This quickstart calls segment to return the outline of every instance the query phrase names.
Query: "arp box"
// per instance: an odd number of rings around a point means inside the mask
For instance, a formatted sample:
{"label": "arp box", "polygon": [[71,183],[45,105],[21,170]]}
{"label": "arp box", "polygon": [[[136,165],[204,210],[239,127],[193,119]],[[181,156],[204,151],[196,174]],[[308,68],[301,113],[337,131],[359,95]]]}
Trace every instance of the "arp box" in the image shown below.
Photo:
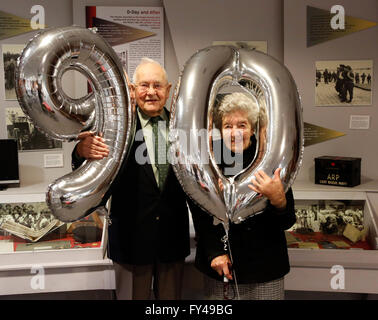
{"label": "arp box", "polygon": [[315,158],[315,183],[318,184],[338,186],[348,187],[352,187],[356,186],[360,184],[361,170],[361,158],[344,157],[330,156],[324,156]]}

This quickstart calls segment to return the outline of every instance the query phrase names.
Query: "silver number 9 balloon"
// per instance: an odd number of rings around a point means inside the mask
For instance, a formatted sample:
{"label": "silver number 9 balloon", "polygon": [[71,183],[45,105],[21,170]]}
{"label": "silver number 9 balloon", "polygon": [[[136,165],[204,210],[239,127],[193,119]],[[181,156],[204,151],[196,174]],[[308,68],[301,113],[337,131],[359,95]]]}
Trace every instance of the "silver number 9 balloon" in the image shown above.
{"label": "silver number 9 balloon", "polygon": [[[302,161],[303,149],[303,128],[302,111],[296,85],[289,71],[281,63],[269,56],[254,50],[240,49],[230,46],[212,46],[199,51],[188,60],[182,72],[172,101],[170,129],[170,154],[176,175],[185,191],[194,201],[209,213],[221,220],[226,227],[229,222],[238,223],[249,217],[262,212],[267,204],[266,198],[260,196],[247,187],[257,170],[263,170],[272,177],[275,169],[281,168],[281,178],[286,192],[294,181]],[[258,152],[253,163],[232,178],[226,178],[219,169],[212,150],[212,137],[215,99],[220,91],[227,87],[244,92],[254,97],[260,109],[260,117],[264,114],[265,120],[258,135]],[[188,138],[189,143],[182,142]]]}
{"label": "silver number 9 balloon", "polygon": [[[48,186],[46,201],[53,214],[60,220],[66,222],[77,220],[89,214],[104,204],[106,194],[115,178],[132,142],[135,129],[135,111],[131,101],[126,77],[119,58],[112,48],[96,32],[80,27],[73,26],[69,27],[49,29],[38,34],[27,44],[17,62],[16,79],[16,91],[19,103],[23,111],[39,130],[54,139],[70,141],[77,139],[79,133],[86,130],[91,130],[96,133],[103,133],[103,137],[110,150],[109,156],[101,160],[87,161],[78,169],[56,180]],[[81,98],[75,99],[67,95],[62,88],[62,76],[69,70],[76,70],[88,79],[92,92]]]}

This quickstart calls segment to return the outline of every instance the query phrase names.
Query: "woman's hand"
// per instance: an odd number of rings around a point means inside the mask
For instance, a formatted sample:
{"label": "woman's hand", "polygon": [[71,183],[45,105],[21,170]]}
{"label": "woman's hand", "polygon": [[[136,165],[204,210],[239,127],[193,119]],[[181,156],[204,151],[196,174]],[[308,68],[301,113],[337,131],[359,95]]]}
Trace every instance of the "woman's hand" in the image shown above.
{"label": "woman's hand", "polygon": [[76,153],[81,157],[90,160],[99,160],[104,158],[108,156],[109,152],[108,146],[104,143],[104,139],[100,136],[96,136],[92,131],[86,131],[79,134],[78,138],[80,141],[77,146]]}
{"label": "woman's hand", "polygon": [[225,191],[224,190],[224,186],[222,181],[221,178],[218,178],[218,185],[221,192]]}
{"label": "woman's hand", "polygon": [[232,265],[230,260],[227,254],[223,255],[222,255],[215,258],[211,261],[211,266],[220,276],[224,275],[227,279],[232,280],[232,275],[230,271]]}
{"label": "woman's hand", "polygon": [[280,177],[281,167],[275,170],[273,179],[268,176],[263,170],[259,170],[255,175],[255,178],[252,178],[251,182],[248,186],[250,189],[268,198],[271,204],[275,207],[279,209],[284,209],[286,206],[286,197],[284,192],[284,188]]}

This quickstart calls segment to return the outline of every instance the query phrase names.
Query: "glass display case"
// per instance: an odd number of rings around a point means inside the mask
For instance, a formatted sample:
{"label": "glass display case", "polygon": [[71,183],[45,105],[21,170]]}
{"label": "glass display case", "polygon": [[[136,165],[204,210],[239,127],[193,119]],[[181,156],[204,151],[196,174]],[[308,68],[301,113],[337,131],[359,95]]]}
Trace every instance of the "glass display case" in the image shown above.
{"label": "glass display case", "polygon": [[95,212],[89,216],[73,223],[65,223],[56,219],[48,208],[45,202],[20,202],[16,203],[0,203],[0,253],[9,252],[16,252],[42,250],[51,250],[81,248],[100,248],[104,229],[103,224],[105,219],[101,213]]}
{"label": "glass display case", "polygon": [[[73,223],[64,223],[54,218],[45,203],[45,193],[47,186],[42,184],[8,189],[0,192],[0,295],[50,292],[107,289],[114,289],[115,285],[112,261],[106,257],[107,239],[107,220],[101,213],[96,211],[89,216]],[[37,276],[35,270],[43,272],[43,286],[36,288],[31,285],[33,277]]]}
{"label": "glass display case", "polygon": [[[378,287],[376,279],[378,279],[378,222],[376,205],[370,198],[378,198],[378,183],[374,181],[350,188],[316,185],[312,183],[296,181],[293,186],[297,221],[286,233],[291,270],[285,279],[285,289],[290,290],[334,291],[366,293],[378,293]],[[343,286],[335,289],[332,278],[339,275],[343,277]]]}
{"label": "glass display case", "polygon": [[[61,224],[53,219],[44,204],[46,185],[4,190],[0,192],[1,221],[3,229],[0,230],[0,295],[32,293],[105,289],[110,290],[115,288],[114,270],[112,261],[106,257],[107,237],[107,221],[101,214],[97,213],[71,224]],[[322,291],[334,291],[377,294],[378,264],[378,217],[378,183],[365,184],[352,188],[344,188],[296,182],[293,186],[294,197],[296,202],[297,223],[287,232],[288,249],[291,268],[290,272],[285,278],[285,290]],[[36,288],[31,285],[37,269],[43,270],[44,286]],[[336,289],[331,282],[341,269],[344,286]],[[192,264],[195,252],[194,229],[191,223],[192,253],[185,261]],[[11,211],[13,218],[8,216]],[[21,229],[25,234],[19,234]]]}
{"label": "glass display case", "polygon": [[293,227],[286,231],[286,237],[289,248],[329,249],[358,249],[369,250],[376,249],[375,236],[376,235],[375,228],[368,216],[363,215],[365,214],[365,200],[297,200],[295,203],[295,209],[297,220]]}

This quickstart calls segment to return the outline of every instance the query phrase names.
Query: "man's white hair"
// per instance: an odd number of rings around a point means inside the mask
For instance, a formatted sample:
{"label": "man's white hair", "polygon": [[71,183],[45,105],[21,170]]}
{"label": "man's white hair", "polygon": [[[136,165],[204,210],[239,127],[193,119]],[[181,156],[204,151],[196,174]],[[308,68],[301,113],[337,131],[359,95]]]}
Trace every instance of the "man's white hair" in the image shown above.
{"label": "man's white hair", "polygon": [[143,57],[138,65],[135,70],[133,76],[133,83],[136,85],[138,72],[141,66],[148,64],[154,64],[159,66],[162,70],[164,75],[164,79],[168,82],[167,74],[166,70],[162,67],[160,63],[152,59],[147,57]]}

